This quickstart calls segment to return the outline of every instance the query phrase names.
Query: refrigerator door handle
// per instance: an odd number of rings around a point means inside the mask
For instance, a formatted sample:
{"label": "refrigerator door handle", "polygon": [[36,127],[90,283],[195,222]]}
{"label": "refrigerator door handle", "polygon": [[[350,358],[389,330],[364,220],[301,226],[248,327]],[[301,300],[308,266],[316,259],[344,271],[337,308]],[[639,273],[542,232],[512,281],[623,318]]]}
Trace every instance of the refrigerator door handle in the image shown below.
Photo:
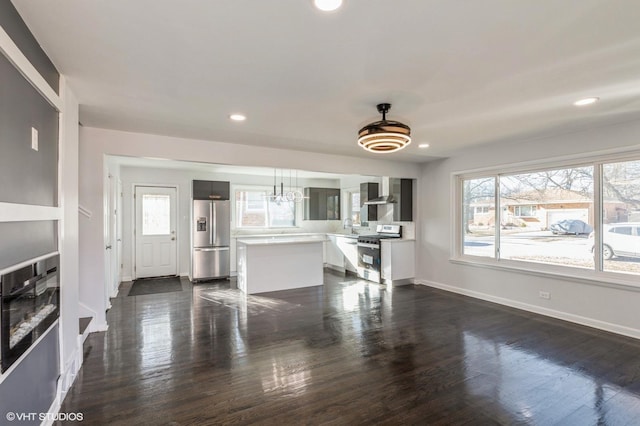
{"label": "refrigerator door handle", "polygon": [[228,251],[231,249],[228,247],[215,247],[211,248],[195,248],[194,251],[210,252],[219,251]]}
{"label": "refrigerator door handle", "polygon": [[214,224],[213,219],[213,210],[212,212],[213,207],[211,203],[210,202],[209,209],[209,221],[210,225],[209,232],[209,245],[213,245],[213,228]]}
{"label": "refrigerator door handle", "polygon": [[216,209],[217,207],[215,202],[212,203],[213,219],[212,225],[213,233],[212,240],[212,246],[217,240],[217,213]]}

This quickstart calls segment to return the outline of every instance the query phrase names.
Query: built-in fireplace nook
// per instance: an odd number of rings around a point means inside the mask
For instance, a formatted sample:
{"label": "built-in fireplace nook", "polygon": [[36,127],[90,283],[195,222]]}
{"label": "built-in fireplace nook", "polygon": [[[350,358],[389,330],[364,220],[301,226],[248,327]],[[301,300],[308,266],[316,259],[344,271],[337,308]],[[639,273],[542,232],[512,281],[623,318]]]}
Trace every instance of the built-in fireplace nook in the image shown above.
{"label": "built-in fireplace nook", "polygon": [[3,373],[43,335],[59,316],[59,255],[55,254],[45,258],[10,269],[0,277],[0,291],[1,311],[0,330],[1,368]]}

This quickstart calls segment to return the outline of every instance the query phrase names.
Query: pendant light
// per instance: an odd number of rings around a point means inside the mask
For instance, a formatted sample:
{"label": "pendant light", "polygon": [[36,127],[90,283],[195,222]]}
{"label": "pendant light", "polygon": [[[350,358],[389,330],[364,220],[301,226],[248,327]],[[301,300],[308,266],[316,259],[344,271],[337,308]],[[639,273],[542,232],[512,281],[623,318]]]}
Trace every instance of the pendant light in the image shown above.
{"label": "pendant light", "polygon": [[280,188],[278,194],[277,187],[277,174],[278,170],[274,168],[273,190],[272,194],[264,196],[269,200],[279,206],[284,202],[294,202],[298,203],[310,197],[304,195],[298,188],[298,172],[296,169],[295,180],[295,188],[293,182],[292,169],[289,170],[289,191],[285,192],[284,189],[284,170],[280,169]]}
{"label": "pendant light", "polygon": [[406,125],[399,122],[386,119],[386,113],[391,109],[391,104],[387,103],[382,103],[377,105],[377,109],[382,115],[382,120],[370,123],[362,128],[359,132],[358,144],[365,150],[376,153],[389,153],[397,151],[404,148],[411,143],[411,139],[410,135],[411,129]]}

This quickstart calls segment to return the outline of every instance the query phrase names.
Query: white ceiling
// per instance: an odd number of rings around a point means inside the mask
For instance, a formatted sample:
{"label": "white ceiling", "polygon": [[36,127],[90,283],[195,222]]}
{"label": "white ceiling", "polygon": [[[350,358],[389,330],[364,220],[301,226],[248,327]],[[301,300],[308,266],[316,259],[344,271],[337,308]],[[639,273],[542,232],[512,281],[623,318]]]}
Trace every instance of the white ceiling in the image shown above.
{"label": "white ceiling", "polygon": [[[394,104],[388,117],[411,125],[414,142],[407,149],[384,158],[420,162],[436,157],[453,155],[471,145],[508,140],[522,140],[640,118],[640,2],[627,0],[346,0],[340,11],[325,14],[312,8],[312,0],[179,0],[11,0],[59,70],[65,75],[81,103],[81,121],[85,126],[375,158],[356,145],[356,133],[363,124],[380,118],[374,106],[382,101]],[[589,107],[575,108],[571,102],[587,96],[601,96],[601,101]],[[228,115],[233,112],[244,112],[249,118],[243,123],[230,122]],[[425,151],[416,146],[425,141],[432,145]]]}

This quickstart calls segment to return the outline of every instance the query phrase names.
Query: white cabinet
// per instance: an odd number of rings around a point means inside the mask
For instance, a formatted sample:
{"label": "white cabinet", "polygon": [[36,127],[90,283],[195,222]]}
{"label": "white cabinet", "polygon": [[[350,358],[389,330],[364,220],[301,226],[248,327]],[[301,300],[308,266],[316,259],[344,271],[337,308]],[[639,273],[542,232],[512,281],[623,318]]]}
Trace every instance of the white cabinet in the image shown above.
{"label": "white cabinet", "polygon": [[398,240],[390,241],[381,240],[381,245],[381,273],[382,279],[386,282],[408,282],[415,277],[415,241]]}
{"label": "white cabinet", "polygon": [[338,248],[344,257],[344,266],[346,270],[353,272],[357,272],[358,257],[357,248],[357,238],[346,237],[336,236],[336,243]]}
{"label": "white cabinet", "polygon": [[340,249],[338,246],[337,238],[341,238],[334,235],[329,235],[325,245],[325,263],[331,268],[339,270],[344,271],[345,263],[344,256]]}
{"label": "white cabinet", "polygon": [[238,273],[237,277],[238,289],[247,294],[252,294],[306,287],[323,285],[323,267],[322,263],[323,251],[323,240],[311,237],[307,238],[283,237],[277,238],[269,237],[267,238],[242,238],[237,240]]}

